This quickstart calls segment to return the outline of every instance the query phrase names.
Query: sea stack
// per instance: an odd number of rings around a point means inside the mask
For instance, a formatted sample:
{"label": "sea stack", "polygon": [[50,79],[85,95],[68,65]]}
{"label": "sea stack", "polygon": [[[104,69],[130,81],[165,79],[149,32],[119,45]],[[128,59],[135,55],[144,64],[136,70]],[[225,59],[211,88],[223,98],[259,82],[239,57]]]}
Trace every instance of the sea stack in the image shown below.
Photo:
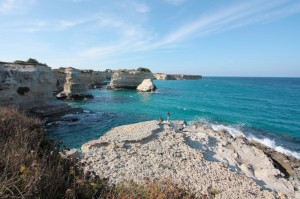
{"label": "sea stack", "polygon": [[139,86],[138,84],[137,90],[141,92],[154,92],[157,88],[156,86],[151,79],[144,79],[142,83]]}
{"label": "sea stack", "polygon": [[87,86],[80,81],[80,77],[81,71],[77,69],[72,68],[68,68],[65,70],[66,76],[66,81],[64,85],[64,89],[63,92],[59,93],[57,96],[58,99],[73,100],[81,100],[89,98],[93,98],[93,96],[92,95],[88,93],[88,89]]}
{"label": "sea stack", "polygon": [[113,73],[109,87],[114,90],[131,89],[136,89],[138,85],[142,83],[144,79],[154,79],[154,77],[150,70],[141,70],[137,69],[139,70],[120,70],[116,71]]}

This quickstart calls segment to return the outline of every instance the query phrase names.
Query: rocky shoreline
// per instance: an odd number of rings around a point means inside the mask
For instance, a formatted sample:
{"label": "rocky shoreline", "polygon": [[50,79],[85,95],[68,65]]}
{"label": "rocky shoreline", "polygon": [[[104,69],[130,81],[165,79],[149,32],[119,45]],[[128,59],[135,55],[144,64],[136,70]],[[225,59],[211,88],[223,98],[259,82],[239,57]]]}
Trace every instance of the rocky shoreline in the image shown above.
{"label": "rocky shoreline", "polygon": [[86,171],[92,171],[103,178],[108,178],[110,183],[116,184],[132,180],[138,183],[168,179],[196,193],[199,197],[213,193],[216,198],[300,198],[300,178],[299,174],[300,168],[300,161],[270,149],[258,143],[250,142],[245,138],[232,136],[224,130],[215,131],[208,125],[204,123],[195,123],[183,128],[183,122],[175,121],[171,123],[159,124],[157,120],[123,126],[116,127],[97,140],[90,141],[82,146],[81,160]]}

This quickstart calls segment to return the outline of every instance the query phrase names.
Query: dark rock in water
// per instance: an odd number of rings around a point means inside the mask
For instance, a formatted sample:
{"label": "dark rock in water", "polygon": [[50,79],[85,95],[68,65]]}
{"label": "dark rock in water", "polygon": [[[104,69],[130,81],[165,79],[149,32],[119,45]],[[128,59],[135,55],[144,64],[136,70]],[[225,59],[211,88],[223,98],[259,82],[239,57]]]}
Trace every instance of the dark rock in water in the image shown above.
{"label": "dark rock in water", "polygon": [[92,99],[94,98],[93,95],[89,94],[69,94],[65,99],[65,100],[74,101],[78,101],[86,99]]}
{"label": "dark rock in water", "polygon": [[62,121],[71,122],[75,122],[79,120],[78,118],[74,117],[66,117],[62,119]]}
{"label": "dark rock in water", "polygon": [[58,94],[57,93],[56,98],[59,100],[65,100],[67,97],[68,96],[64,93],[62,92]]}
{"label": "dark rock in water", "polygon": [[28,112],[30,115],[34,115],[46,120],[48,122],[56,121],[61,120],[61,117],[67,114],[74,114],[81,113],[84,111],[80,108],[74,108],[68,105],[64,104],[58,104],[60,105],[55,105],[40,107],[33,108],[28,111]]}

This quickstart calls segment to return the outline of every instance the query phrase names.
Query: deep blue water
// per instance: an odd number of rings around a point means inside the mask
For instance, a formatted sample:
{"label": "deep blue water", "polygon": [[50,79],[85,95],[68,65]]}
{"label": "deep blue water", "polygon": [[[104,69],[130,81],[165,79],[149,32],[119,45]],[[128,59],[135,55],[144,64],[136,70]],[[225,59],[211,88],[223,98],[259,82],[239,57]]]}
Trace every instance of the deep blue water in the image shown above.
{"label": "deep blue water", "polygon": [[61,140],[69,147],[79,147],[84,143],[92,139],[97,138],[112,128],[120,125],[155,119],[159,119],[160,116],[166,118],[167,112],[171,112],[171,119],[191,121],[203,121],[211,123],[216,127],[224,126],[234,132],[241,132],[246,136],[253,136],[269,144],[283,147],[288,150],[300,153],[300,78],[247,78],[225,77],[208,77],[201,80],[179,81],[154,81],[158,88],[157,93],[139,93],[135,91],[125,91],[93,90],[89,91],[96,97],[94,99],[75,103],[70,103],[72,106],[84,108],[85,113],[80,115],[80,120],[76,122],[62,122],[56,127],[49,128],[49,131],[52,136]]}

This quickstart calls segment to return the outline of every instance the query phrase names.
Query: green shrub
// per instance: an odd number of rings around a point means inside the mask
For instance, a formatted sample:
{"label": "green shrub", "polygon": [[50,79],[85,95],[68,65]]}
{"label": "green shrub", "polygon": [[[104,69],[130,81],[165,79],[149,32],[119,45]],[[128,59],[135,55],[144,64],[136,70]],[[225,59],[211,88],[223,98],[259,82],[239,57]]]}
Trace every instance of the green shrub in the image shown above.
{"label": "green shrub", "polygon": [[36,59],[30,58],[29,58],[26,63],[31,64],[40,64]]}
{"label": "green shrub", "polygon": [[35,65],[39,64],[40,65],[46,65],[47,67],[47,64],[41,63],[36,60],[37,59],[29,58],[26,62],[21,60],[17,60],[12,63],[16,64],[31,65],[29,64]]}
{"label": "green shrub", "polygon": [[152,72],[147,68],[140,67],[136,70],[143,72]]}
{"label": "green shrub", "polygon": [[26,62],[21,60],[17,60],[12,63],[16,64],[26,64]]}

